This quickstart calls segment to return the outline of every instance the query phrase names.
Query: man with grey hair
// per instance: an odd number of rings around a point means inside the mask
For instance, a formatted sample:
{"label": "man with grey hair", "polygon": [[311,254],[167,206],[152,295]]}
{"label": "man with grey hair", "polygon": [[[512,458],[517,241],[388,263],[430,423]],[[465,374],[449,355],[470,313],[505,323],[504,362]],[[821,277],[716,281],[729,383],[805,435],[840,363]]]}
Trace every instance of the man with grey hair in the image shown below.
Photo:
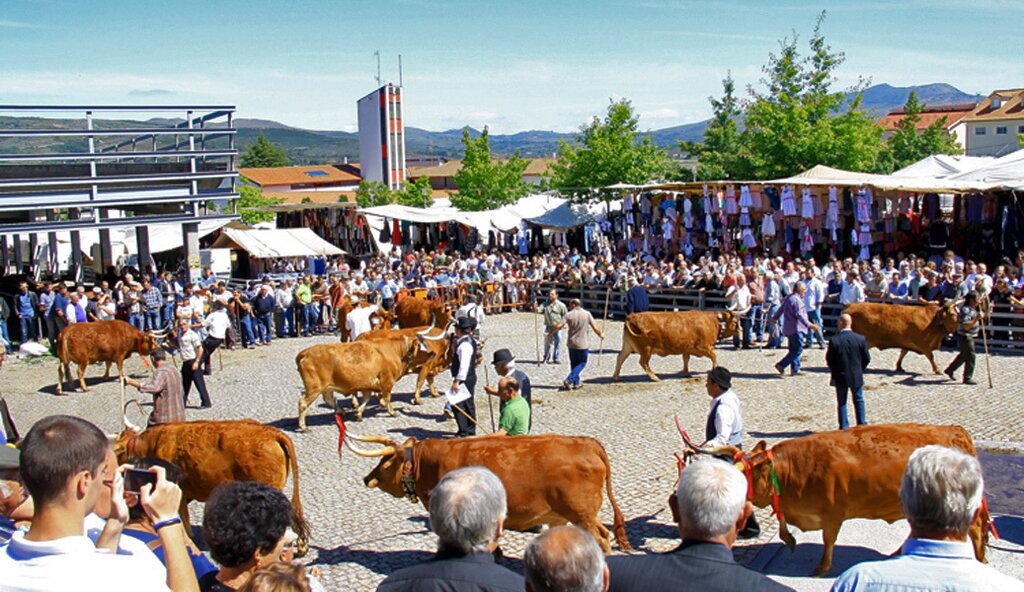
{"label": "man with grey hair", "polygon": [[377,587],[378,592],[421,592],[438,590],[483,592],[488,591],[507,592],[524,590],[524,581],[521,576],[496,564],[492,553],[497,549],[506,514],[507,502],[504,487],[496,475],[486,468],[473,466],[456,469],[446,474],[431,492],[429,507],[431,528],[438,537],[438,551],[434,558],[426,562],[395,571]]}
{"label": "man with grey hair", "polygon": [[980,464],[975,457],[957,450],[935,445],[930,445],[915,450],[911,455],[901,482],[900,495],[903,511],[911,527],[910,535],[903,545],[900,556],[883,561],[860,563],[841,574],[832,587],[833,592],[905,590],[994,591],[1008,592],[1024,590],[1023,583],[977,561],[968,538],[969,529],[981,510],[983,491],[983,479]]}
{"label": "man with grey hair", "polygon": [[524,556],[526,592],[607,592],[609,584],[609,572],[604,560],[603,552],[591,534],[575,526],[568,525],[555,527],[544,531],[529,544]]}
{"label": "man with grey hair", "polygon": [[680,475],[675,504],[682,544],[667,554],[610,557],[606,559],[610,573],[610,592],[623,592],[680,589],[700,590],[704,592],[780,591],[793,590],[736,563],[730,549],[753,511],[753,505],[746,500],[747,484],[743,474],[730,463],[715,459],[699,459],[686,466]]}

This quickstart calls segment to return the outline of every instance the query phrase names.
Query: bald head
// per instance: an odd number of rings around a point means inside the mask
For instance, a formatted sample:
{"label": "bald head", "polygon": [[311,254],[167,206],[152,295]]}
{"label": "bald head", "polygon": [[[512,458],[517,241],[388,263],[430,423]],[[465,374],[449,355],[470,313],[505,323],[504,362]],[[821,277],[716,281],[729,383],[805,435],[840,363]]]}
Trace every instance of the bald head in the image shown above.
{"label": "bald head", "polygon": [[608,575],[602,551],[592,535],[575,526],[559,526],[547,530],[533,540],[527,548],[524,559],[525,569],[526,590],[534,592],[605,592],[608,586]]}
{"label": "bald head", "polygon": [[850,329],[852,326],[852,317],[848,314],[843,313],[839,318],[837,328],[839,330]]}

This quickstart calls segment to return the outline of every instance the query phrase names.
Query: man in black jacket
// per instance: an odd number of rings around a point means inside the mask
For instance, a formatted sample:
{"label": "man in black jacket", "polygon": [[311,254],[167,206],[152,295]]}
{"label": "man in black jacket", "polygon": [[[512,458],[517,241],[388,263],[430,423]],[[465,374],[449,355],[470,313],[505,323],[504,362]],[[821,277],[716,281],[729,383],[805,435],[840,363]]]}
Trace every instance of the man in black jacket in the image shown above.
{"label": "man in black jacket", "polygon": [[754,508],[746,499],[747,485],[744,475],[731,464],[715,459],[703,459],[691,463],[682,471],[676,493],[680,532],[684,542],[674,550],[666,554],[606,557],[611,579],[610,592],[670,590],[699,590],[703,592],[786,591],[791,589],[736,563],[730,549]]}
{"label": "man in black jacket", "polygon": [[863,336],[852,331],[852,316],[843,313],[839,320],[836,333],[830,338],[825,360],[831,372],[831,383],[836,389],[838,408],[839,429],[848,429],[847,404],[849,391],[853,394],[856,421],[857,425],[867,425],[866,414],[863,393],[863,372],[870,362],[870,354],[866,340]]}
{"label": "man in black jacket", "polygon": [[630,277],[629,282],[629,289],[626,294],[627,314],[646,312],[650,309],[649,295],[645,287],[639,284],[635,277]]}
{"label": "man in black jacket", "polygon": [[496,564],[492,553],[497,548],[506,513],[507,499],[502,483],[491,471],[482,467],[465,467],[447,473],[432,491],[430,497],[430,525],[439,540],[437,553],[433,559],[394,572],[378,586],[377,592],[421,592],[436,591],[459,592],[521,592],[524,588],[523,577]]}

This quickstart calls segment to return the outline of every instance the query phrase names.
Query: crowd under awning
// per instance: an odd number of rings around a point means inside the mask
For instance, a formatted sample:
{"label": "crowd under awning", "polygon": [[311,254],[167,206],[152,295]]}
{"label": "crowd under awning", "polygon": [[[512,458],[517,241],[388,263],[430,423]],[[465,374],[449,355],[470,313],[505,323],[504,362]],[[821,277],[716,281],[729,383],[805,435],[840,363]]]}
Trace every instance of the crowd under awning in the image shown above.
{"label": "crowd under awning", "polygon": [[211,248],[227,248],[245,250],[252,258],[259,259],[345,255],[344,251],[319,237],[315,232],[307,228],[277,229],[246,229],[226,227],[218,238],[212,243]]}

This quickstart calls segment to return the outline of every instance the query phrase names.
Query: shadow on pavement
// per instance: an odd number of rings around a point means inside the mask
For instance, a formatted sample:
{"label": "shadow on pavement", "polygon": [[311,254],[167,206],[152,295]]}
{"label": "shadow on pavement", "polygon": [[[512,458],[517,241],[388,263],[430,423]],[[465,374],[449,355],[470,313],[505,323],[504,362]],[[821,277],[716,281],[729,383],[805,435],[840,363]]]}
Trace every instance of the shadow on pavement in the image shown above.
{"label": "shadow on pavement", "polygon": [[804,430],[801,431],[764,432],[756,431],[748,432],[748,436],[756,438],[782,438],[786,439],[791,438],[797,438],[813,434],[814,432],[810,430]]}
{"label": "shadow on pavement", "polygon": [[[377,574],[385,576],[399,569],[423,562],[432,558],[434,554],[429,552],[416,550],[389,551],[365,550],[342,545],[332,549],[311,546],[318,551],[317,559],[309,565],[335,565],[343,563],[356,563]],[[421,534],[412,532],[403,534]]]}
{"label": "shadow on pavement", "polygon": [[[780,542],[773,542],[764,546],[762,553],[772,553],[772,558],[763,571],[769,575],[792,577],[808,577],[817,566],[820,561],[824,551],[823,545],[819,543],[802,543],[797,545],[795,551],[791,552]],[[828,576],[835,577],[852,566],[863,562],[885,560],[888,556],[870,548],[837,544],[833,551],[833,564]]]}
{"label": "shadow on pavement", "polygon": [[1010,553],[1024,554],[1024,551],[1016,550],[999,546],[1000,541],[1005,541],[1019,545],[1024,545],[1024,518],[1016,516],[996,516],[993,521],[1000,538],[996,539],[990,536],[989,541],[989,545]]}
{"label": "shadow on pavement", "polygon": [[625,527],[628,539],[633,548],[639,551],[643,551],[643,547],[649,539],[678,539],[680,536],[677,526],[654,521],[661,511],[655,513],[633,518],[625,522]]}

